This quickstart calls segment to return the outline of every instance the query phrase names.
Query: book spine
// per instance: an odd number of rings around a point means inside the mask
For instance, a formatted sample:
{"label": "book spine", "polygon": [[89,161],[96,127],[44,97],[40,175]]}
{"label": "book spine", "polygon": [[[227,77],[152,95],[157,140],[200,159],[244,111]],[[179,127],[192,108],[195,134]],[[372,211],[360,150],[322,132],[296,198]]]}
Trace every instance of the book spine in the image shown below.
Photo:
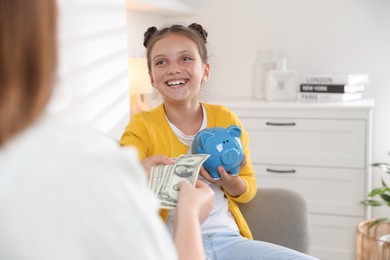
{"label": "book spine", "polygon": [[363,92],[365,89],[365,85],[363,84],[349,85],[336,85],[316,84],[306,84],[304,83],[300,85],[300,92],[321,93],[352,93]]}
{"label": "book spine", "polygon": [[324,84],[322,85],[331,84],[348,84],[348,77],[342,76],[330,76],[322,75],[324,76],[319,75],[317,76],[305,76],[304,79],[304,83],[311,84]]}
{"label": "book spine", "polygon": [[345,101],[361,99],[362,97],[362,93],[309,93],[301,92],[299,93],[298,94],[298,100],[301,101]]}
{"label": "book spine", "polygon": [[301,84],[300,87],[300,92],[304,92],[321,93],[347,93],[345,85],[324,85],[318,84],[320,85],[310,84]]}
{"label": "book spine", "polygon": [[308,75],[304,76],[304,81],[302,81],[306,84],[314,84],[331,85],[329,84],[337,85],[358,84],[363,84],[368,83],[369,79],[368,75],[367,74],[351,75],[334,75],[330,74],[330,75],[325,74],[323,75]]}

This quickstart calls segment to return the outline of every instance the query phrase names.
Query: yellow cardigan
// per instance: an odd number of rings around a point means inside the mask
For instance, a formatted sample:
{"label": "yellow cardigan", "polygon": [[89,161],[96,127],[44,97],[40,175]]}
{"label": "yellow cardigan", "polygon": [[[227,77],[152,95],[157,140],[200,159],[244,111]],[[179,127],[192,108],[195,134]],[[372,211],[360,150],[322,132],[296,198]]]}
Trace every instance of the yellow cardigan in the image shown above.
{"label": "yellow cardigan", "polygon": [[[165,116],[163,105],[161,105],[152,110],[141,112],[132,117],[123,134],[120,140],[120,144],[124,146],[133,145],[137,147],[140,160],[153,155],[166,155],[171,158],[177,157],[181,154],[186,154],[189,147],[182,143],[176,136],[169,124]],[[252,167],[248,145],[249,138],[240,121],[236,115],[224,106],[202,103],[207,115],[207,128],[212,127],[227,127],[231,125],[238,125],[242,130],[241,140],[246,157],[247,163],[245,167],[241,169],[239,175],[246,183],[247,189],[240,197],[232,197],[225,192],[228,202],[230,211],[234,217],[241,234],[249,239],[253,239],[249,228],[236,203],[248,203],[255,195],[257,190],[253,167]],[[159,213],[165,221],[168,215],[168,210],[164,209]]]}

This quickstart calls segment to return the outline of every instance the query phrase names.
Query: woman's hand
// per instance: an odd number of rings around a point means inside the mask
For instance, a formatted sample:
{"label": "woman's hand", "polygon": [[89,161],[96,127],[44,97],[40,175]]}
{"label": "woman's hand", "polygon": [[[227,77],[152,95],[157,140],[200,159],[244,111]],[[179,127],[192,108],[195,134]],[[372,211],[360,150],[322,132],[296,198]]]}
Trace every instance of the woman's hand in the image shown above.
{"label": "woman's hand", "polygon": [[175,162],[167,156],[165,155],[154,155],[141,160],[141,164],[145,170],[147,174],[148,179],[149,178],[151,171],[151,169],[153,166],[165,164],[172,164]]}
{"label": "woman's hand", "polygon": [[176,209],[173,218],[173,229],[174,227],[173,237],[178,253],[179,259],[205,259],[202,241],[201,238],[201,223],[206,219],[213,207],[214,201],[214,192],[207,184],[201,181],[197,181],[193,187],[188,181],[182,181],[179,185],[179,191]]}
{"label": "woman's hand", "polygon": [[189,218],[192,216],[197,216],[200,224],[207,218],[214,205],[214,193],[212,189],[205,183],[199,180],[195,184],[193,187],[189,182],[185,180],[179,183],[179,188],[180,190],[178,196],[177,205],[174,217],[175,226],[179,220],[183,218]]}

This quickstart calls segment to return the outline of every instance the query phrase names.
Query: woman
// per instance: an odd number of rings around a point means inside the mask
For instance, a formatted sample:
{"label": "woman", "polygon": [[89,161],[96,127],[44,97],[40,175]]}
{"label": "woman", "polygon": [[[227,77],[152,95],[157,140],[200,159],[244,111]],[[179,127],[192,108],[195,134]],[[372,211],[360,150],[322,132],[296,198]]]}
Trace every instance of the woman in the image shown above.
{"label": "woman", "polygon": [[56,65],[56,0],[0,0],[0,7],[0,259],[168,259],[204,259],[200,233],[200,224],[213,206],[213,191],[201,181],[194,187],[185,182],[181,182],[175,220],[174,244],[158,215],[157,202],[146,188],[145,171],[138,162],[135,152],[131,149],[121,149],[117,143],[101,134],[42,114],[52,91]]}

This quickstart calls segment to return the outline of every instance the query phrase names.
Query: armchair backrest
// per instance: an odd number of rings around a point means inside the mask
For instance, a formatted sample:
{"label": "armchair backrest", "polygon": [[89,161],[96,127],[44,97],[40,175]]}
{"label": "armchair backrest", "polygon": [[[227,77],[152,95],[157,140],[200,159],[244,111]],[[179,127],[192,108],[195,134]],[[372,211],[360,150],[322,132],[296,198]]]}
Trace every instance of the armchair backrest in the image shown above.
{"label": "armchair backrest", "polygon": [[282,188],[258,188],[257,194],[253,200],[246,204],[240,204],[238,205],[252,232],[254,239],[262,241],[269,242],[287,247],[308,254],[310,237],[309,232],[309,215],[306,201],[300,194],[294,191]]}

